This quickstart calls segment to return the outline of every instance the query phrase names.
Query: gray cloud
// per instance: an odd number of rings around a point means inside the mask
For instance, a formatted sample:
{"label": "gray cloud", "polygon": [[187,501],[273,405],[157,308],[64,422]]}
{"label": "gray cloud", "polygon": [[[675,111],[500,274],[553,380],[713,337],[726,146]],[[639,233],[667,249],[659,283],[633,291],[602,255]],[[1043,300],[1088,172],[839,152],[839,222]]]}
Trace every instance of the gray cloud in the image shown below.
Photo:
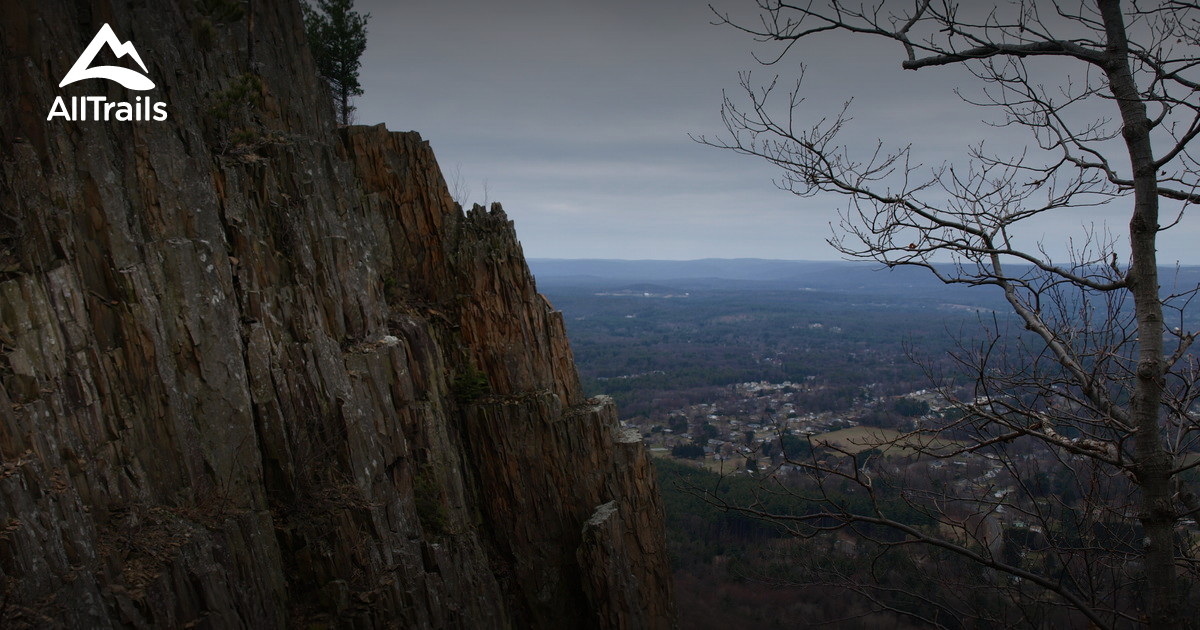
{"label": "gray cloud", "polygon": [[[800,199],[773,188],[774,169],[764,163],[695,144],[687,134],[716,134],[722,130],[718,111],[722,90],[736,91],[739,70],[751,70],[764,81],[777,72],[791,78],[806,64],[804,116],[827,116],[853,95],[851,143],[867,150],[881,137],[890,147],[913,143],[916,154],[928,165],[963,157],[966,145],[984,139],[999,152],[1018,150],[1027,139],[1008,130],[989,130],[978,122],[993,114],[961,103],[952,90],[959,83],[973,89],[962,70],[907,72],[899,69],[901,51],[885,42],[831,36],[794,50],[782,64],[763,69],[750,55],[770,48],[728,28],[715,27],[705,1],[679,0],[593,2],[580,0],[462,1],[458,2],[358,0],[357,9],[373,14],[362,74],[366,95],[357,101],[359,122],[419,131],[431,142],[445,171],[460,170],[472,188],[472,200],[482,202],[485,185],[491,201],[501,201],[516,223],[527,255],[538,257],[685,258],[711,257],[836,258],[836,253],[824,241],[843,201],[832,197]],[[1106,221],[1117,232],[1123,231],[1128,209],[1118,204],[1088,213],[1065,213],[1030,229],[1029,238],[1053,241],[1083,224]],[[1200,233],[1189,225],[1163,238],[1163,261],[1199,262],[1191,247]]]}

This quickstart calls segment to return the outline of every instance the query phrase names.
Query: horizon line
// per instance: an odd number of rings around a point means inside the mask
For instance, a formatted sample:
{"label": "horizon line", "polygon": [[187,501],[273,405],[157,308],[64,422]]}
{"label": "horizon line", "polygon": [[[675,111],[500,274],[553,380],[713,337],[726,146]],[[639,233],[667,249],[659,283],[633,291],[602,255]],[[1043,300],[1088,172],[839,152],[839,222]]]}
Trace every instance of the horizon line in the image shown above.
{"label": "horizon line", "polygon": [[[845,259],[788,259],[744,257],[668,258],[616,258],[594,257],[566,258],[542,256],[526,256],[526,261],[583,262],[669,262],[680,263],[713,261],[730,262],[744,261],[786,263],[828,263],[873,264],[879,265],[885,269],[889,267],[877,261]],[[1158,267],[1200,267],[1200,262],[1192,263],[1185,263],[1178,261],[1172,262],[1159,262]],[[954,264],[954,261],[933,261],[933,264],[944,265]],[[891,268],[919,265],[896,264]]]}

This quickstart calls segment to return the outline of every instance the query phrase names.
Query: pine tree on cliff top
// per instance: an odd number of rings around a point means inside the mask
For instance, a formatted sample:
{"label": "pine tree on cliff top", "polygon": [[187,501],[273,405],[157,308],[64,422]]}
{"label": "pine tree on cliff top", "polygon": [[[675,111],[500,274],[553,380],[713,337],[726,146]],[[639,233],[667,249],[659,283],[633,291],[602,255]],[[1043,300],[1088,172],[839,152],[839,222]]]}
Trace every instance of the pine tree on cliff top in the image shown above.
{"label": "pine tree on cliff top", "polygon": [[363,90],[359,82],[360,59],[366,47],[366,25],[371,15],[353,11],[353,0],[316,0],[315,7],[306,3],[302,5],[307,36],[318,72],[327,81],[334,96],[338,119],[341,124],[349,124],[355,107],[350,104],[351,97],[362,95]]}

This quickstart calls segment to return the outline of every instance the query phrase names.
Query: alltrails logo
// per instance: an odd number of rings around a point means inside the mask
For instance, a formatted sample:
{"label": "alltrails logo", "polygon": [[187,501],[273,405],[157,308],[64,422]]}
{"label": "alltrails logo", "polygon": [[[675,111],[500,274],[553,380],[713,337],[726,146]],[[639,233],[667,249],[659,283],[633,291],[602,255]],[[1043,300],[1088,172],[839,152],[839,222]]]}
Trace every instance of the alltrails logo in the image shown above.
{"label": "alltrails logo", "polygon": [[[59,84],[60,88],[83,79],[104,79],[116,82],[130,90],[141,91],[153,89],[155,85],[147,76],[129,68],[105,65],[90,66],[105,45],[118,57],[130,56],[144,72],[149,72],[132,42],[121,42],[107,22],[100,29],[84,51]],[[57,96],[47,117],[48,122],[59,116],[69,121],[103,120],[132,121],[162,121],[167,119],[166,103],[154,102],[152,98],[139,96],[132,102],[110,102],[103,96],[71,97],[69,103],[61,96]]]}

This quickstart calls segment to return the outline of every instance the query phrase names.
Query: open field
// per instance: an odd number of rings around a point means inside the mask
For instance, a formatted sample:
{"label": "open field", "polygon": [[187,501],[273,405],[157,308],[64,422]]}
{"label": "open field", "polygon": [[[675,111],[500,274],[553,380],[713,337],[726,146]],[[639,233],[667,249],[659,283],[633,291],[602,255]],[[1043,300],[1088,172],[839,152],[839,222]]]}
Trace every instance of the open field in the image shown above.
{"label": "open field", "polygon": [[905,457],[917,454],[919,449],[936,453],[948,453],[960,445],[958,442],[925,434],[903,433],[897,430],[863,426],[858,426],[812,436],[812,443],[816,446],[827,444],[852,454],[857,454],[870,449],[880,449],[884,454]]}

